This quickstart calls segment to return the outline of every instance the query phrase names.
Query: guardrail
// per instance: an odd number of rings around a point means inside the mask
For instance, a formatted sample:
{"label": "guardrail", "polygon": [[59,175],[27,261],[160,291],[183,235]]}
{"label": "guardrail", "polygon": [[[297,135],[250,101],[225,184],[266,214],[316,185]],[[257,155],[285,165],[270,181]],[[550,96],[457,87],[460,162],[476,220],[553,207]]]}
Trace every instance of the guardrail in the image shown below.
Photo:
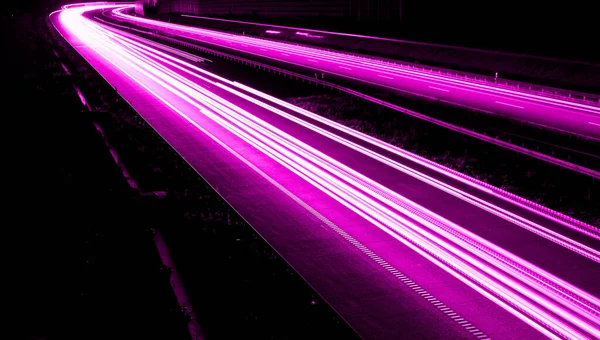
{"label": "guardrail", "polygon": [[600,95],[591,94],[555,88],[517,81],[509,79],[490,77],[464,72],[432,67],[420,66],[418,64],[394,61],[388,62],[397,66],[418,70],[425,73],[442,75],[449,78],[458,79],[466,79],[470,82],[488,85],[492,85],[496,87],[509,89],[513,90],[516,89],[522,92],[539,95],[552,98],[571,101],[589,105],[600,105]]}
{"label": "guardrail", "polygon": [[[522,92],[539,95],[551,98],[571,101],[583,104],[600,106],[600,95],[597,95],[574,91],[549,87],[530,83],[521,82],[509,79],[490,77],[482,75],[433,67],[420,66],[418,64],[394,61],[387,61],[391,64],[409,69],[415,69],[426,73],[442,75],[449,78],[458,79],[467,79],[471,82],[488,85],[492,85],[496,87],[514,90],[516,89]],[[370,57],[371,59],[377,57]]]}

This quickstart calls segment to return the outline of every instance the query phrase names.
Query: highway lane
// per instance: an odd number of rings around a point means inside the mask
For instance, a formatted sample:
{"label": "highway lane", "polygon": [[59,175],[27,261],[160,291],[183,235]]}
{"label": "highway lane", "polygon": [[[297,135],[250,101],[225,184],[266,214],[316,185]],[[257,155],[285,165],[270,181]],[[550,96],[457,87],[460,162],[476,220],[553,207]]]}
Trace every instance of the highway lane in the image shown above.
{"label": "highway lane", "polygon": [[192,39],[201,43],[216,46],[305,67],[319,71],[394,89],[437,98],[441,100],[507,116],[560,130],[600,139],[600,103],[584,103],[543,96],[536,93],[530,93],[524,89],[507,88],[487,82],[477,82],[467,79],[459,79],[370,58],[286,43],[163,22],[132,16],[120,9],[112,12],[114,17],[120,20],[159,31]]}
{"label": "highway lane", "polygon": [[[400,150],[293,107],[241,84],[224,79],[123,35],[101,29],[79,17],[79,11],[60,19],[63,31],[80,33],[67,39],[75,46],[84,46],[79,52],[89,53],[88,57],[110,60],[121,72],[120,78],[133,79],[140,86],[165,100],[156,104],[170,107],[173,120],[179,116],[205,134],[212,134],[226,150],[252,154],[250,165],[270,173],[283,186],[320,214],[329,218],[348,233],[364,240],[386,256],[387,261],[402,264],[401,258],[392,255],[400,249],[410,249],[426,258],[446,271],[444,282],[451,282],[450,275],[501,305],[549,335],[566,332],[571,339],[596,333],[595,317],[598,307],[597,299],[572,284],[598,296],[591,276],[598,272],[598,230],[455,173]],[[472,307],[464,312],[477,319]],[[434,291],[442,286],[434,284],[427,290]],[[379,233],[377,238],[368,240],[375,233]],[[256,188],[260,194],[267,189]],[[477,305],[486,304],[481,300],[477,300]],[[162,119],[169,119],[168,111]],[[465,289],[459,285],[453,289]]]}

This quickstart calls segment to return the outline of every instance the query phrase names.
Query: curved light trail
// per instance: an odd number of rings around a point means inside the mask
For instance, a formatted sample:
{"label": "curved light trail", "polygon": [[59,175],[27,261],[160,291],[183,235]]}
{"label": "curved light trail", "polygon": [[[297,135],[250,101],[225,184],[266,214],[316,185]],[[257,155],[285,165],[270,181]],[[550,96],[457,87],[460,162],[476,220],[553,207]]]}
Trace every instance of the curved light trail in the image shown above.
{"label": "curved light trail", "polygon": [[[406,175],[470,206],[474,212],[486,214],[539,236],[546,243],[572,253],[595,265],[600,263],[600,253],[596,247],[600,232],[597,228],[575,220],[448,169],[284,102],[239,83],[230,81],[196,66],[193,57],[85,18],[83,14],[88,11],[109,8],[122,9],[124,5],[96,4],[85,6],[71,5],[52,15],[59,31],[69,33],[68,41],[74,46],[89,48],[121,75],[123,81],[136,83],[147,91],[148,100],[164,103],[174,111],[165,113],[184,119],[206,134],[210,127],[217,127],[261,153],[340,204],[427,259],[550,338],[587,339],[600,337],[600,299],[566,280],[471,231],[469,225],[457,223],[408,198],[399,191],[372,177],[375,172],[351,167],[346,161],[319,146],[312,137],[335,144],[339,150],[363,157],[379,167],[385,167]],[[311,136],[294,135],[274,122],[287,121]],[[260,114],[247,109],[241,103],[250,103],[261,110]],[[412,167],[397,159],[409,160]]]}
{"label": "curved light trail", "polygon": [[323,72],[412,93],[417,93],[442,100],[496,113],[600,140],[600,103],[572,101],[529,92],[525,89],[507,88],[486,82],[480,82],[470,79],[463,79],[412,68],[382,60],[293,44],[193,27],[147,19],[131,15],[125,12],[126,8],[112,10],[114,17],[122,21],[149,28],[164,33],[192,39],[205,44],[209,44],[279,61],[310,68]]}

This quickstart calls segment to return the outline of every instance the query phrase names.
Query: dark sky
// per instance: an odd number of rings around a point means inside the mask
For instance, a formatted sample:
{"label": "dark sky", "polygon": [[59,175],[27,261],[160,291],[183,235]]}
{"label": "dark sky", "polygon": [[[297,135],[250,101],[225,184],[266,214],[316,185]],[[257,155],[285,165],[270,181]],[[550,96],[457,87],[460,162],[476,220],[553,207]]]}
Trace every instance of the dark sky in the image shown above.
{"label": "dark sky", "polygon": [[516,26],[554,30],[565,29],[569,30],[580,28],[597,26],[598,7],[593,0],[566,0],[551,1],[529,0],[505,0],[501,1],[495,0],[462,0],[458,1],[444,0],[404,0],[405,19],[413,23],[420,20],[427,24],[436,23],[455,23],[460,22],[466,27],[481,28]]}
{"label": "dark sky", "polygon": [[502,46],[515,47],[532,51],[539,50],[541,54],[552,53],[559,53],[569,58],[569,54],[578,59],[598,59],[596,50],[599,28],[598,18],[600,6],[593,0],[560,0],[550,1],[528,0],[481,1],[467,0],[458,1],[444,0],[404,0],[404,23],[412,29],[426,31],[428,37],[445,36],[444,40],[453,40],[460,44],[469,42],[482,47],[496,48]]}
{"label": "dark sky", "polygon": [[11,9],[18,9],[26,11],[27,10],[34,10],[39,8],[48,7],[50,8],[55,7],[55,9],[66,2],[62,0],[23,0],[19,1],[8,1],[2,5]]}

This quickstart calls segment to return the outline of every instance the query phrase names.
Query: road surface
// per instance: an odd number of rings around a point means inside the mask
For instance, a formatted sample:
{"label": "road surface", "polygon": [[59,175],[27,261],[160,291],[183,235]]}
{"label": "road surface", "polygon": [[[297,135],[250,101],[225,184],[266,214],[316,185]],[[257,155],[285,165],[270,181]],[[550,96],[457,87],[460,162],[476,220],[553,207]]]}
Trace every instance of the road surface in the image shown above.
{"label": "road surface", "polygon": [[239,83],[230,81],[203,69],[203,60],[190,61],[188,55],[82,17],[83,12],[111,5],[75,6],[51,14],[51,21],[68,42],[205,178],[333,307],[364,338],[493,338],[513,339],[542,337],[580,339],[600,337],[600,286],[600,230],[540,206],[291,105]]}

